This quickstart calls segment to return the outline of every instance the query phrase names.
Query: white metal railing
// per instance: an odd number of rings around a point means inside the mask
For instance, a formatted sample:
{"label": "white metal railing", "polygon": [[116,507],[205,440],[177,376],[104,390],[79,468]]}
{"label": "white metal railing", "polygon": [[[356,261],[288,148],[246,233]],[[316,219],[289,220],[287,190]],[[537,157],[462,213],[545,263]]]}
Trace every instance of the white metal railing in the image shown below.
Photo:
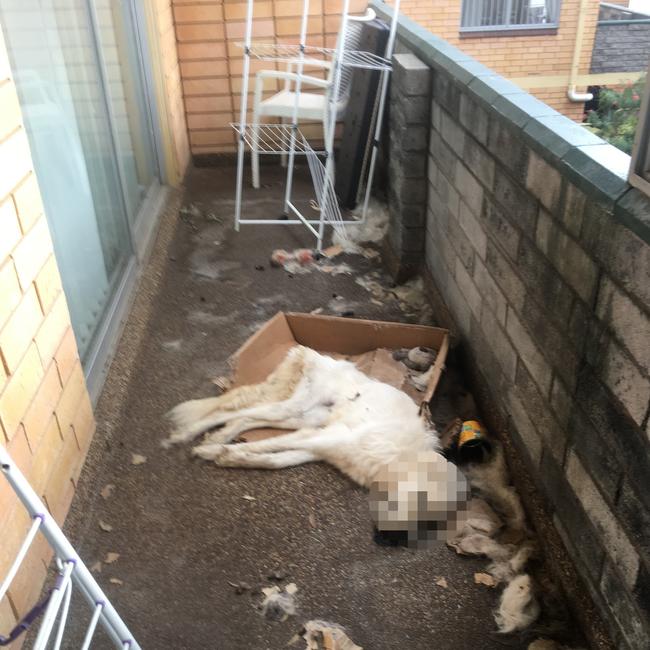
{"label": "white metal railing", "polygon": [[0,646],[10,644],[42,616],[42,620],[33,646],[33,650],[44,650],[48,645],[56,624],[53,648],[59,650],[62,646],[72,598],[73,586],[79,591],[94,611],[85,633],[82,650],[89,648],[97,626],[100,622],[117,648],[124,650],[142,650],[90,572],[2,445],[0,445],[0,470],[33,521],[7,574],[0,584],[0,601],[4,597],[25,558],[36,535],[40,532],[54,551],[58,572],[55,584],[48,592],[45,598],[22,617],[18,624],[4,636],[5,631],[0,629]]}
{"label": "white metal railing", "polygon": [[511,30],[522,30],[558,27],[561,0],[463,0],[461,18],[461,32],[473,32]]}

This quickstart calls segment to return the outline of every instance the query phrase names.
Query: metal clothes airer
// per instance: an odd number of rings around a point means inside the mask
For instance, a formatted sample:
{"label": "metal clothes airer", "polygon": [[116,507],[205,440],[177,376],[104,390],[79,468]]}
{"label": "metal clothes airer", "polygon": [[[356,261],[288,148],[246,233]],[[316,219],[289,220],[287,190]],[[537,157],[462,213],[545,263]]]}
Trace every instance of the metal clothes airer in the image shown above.
{"label": "metal clothes airer", "polygon": [[[291,225],[302,224],[316,237],[318,250],[322,250],[325,226],[330,225],[345,237],[345,225],[359,225],[365,221],[372,187],[385,107],[400,1],[395,0],[389,35],[384,57],[365,51],[346,48],[346,36],[349,26],[349,0],[343,0],[340,33],[336,48],[313,47],[306,44],[309,9],[309,0],[303,0],[299,45],[259,43],[255,45],[252,40],[254,0],[248,0],[245,32],[242,89],[239,122],[232,125],[238,134],[238,146],[236,188],[235,228],[238,232],[240,225]],[[337,112],[336,108],[345,68],[361,68],[381,71],[377,113],[372,134],[371,154],[360,220],[343,218],[334,189],[334,140]],[[251,55],[259,60],[292,63],[297,71],[291,77],[295,83],[293,114],[290,124],[264,123],[247,123],[249,76]],[[284,219],[242,219],[242,206],[245,151],[247,145],[261,154],[284,154],[288,155],[284,200]],[[329,56],[334,67],[332,81],[327,93],[327,110],[324,133],[324,149],[315,151],[299,128],[298,115],[303,72],[306,64]],[[306,217],[292,200],[293,180],[296,154],[306,156],[314,188],[316,204],[319,210],[319,219]]]}
{"label": "metal clothes airer", "polygon": [[91,608],[92,614],[81,646],[82,650],[89,648],[98,624],[101,624],[117,648],[124,650],[140,650],[140,646],[118,614],[88,569],[2,445],[0,445],[0,470],[31,518],[32,524],[7,575],[0,583],[0,600],[1,602],[36,536],[40,532],[54,551],[58,572],[55,582],[43,599],[30,610],[6,636],[0,635],[0,646],[9,645],[25,632],[42,616],[42,620],[32,650],[43,650],[48,647],[54,632],[53,650],[59,650],[62,646],[66,623],[70,612],[73,585],[80,592]]}

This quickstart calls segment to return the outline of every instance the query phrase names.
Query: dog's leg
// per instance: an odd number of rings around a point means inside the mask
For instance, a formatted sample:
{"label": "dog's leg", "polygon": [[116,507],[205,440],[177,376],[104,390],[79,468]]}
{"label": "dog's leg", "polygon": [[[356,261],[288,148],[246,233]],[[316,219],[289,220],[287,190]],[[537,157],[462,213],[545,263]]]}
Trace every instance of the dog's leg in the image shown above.
{"label": "dog's leg", "polygon": [[291,397],[302,376],[304,364],[304,348],[300,346],[292,349],[274,372],[263,383],[235,388],[221,396],[196,400],[190,400],[180,404],[167,413],[167,417],[174,423],[175,432],[165,441],[164,445],[188,441],[205,431],[242,415],[241,410],[254,407],[253,406],[285,401]]}
{"label": "dog's leg", "polygon": [[283,421],[271,420],[263,420],[258,418],[246,417],[242,417],[228,423],[221,428],[207,435],[204,440],[204,444],[209,442],[225,444],[230,442],[235,439],[238,435],[252,429],[265,428],[270,428],[294,430],[300,429],[303,424],[301,420],[288,419]]}
{"label": "dog's leg", "polygon": [[[244,445],[225,446],[221,445],[214,445],[217,449],[212,453],[207,449],[203,450],[200,455],[207,460],[212,460],[219,465],[225,467],[257,468],[262,469],[280,469],[320,460],[316,454],[308,450],[296,449],[283,451],[275,453],[256,453],[248,451],[239,451],[235,453],[231,450]],[[223,449],[228,449],[229,453],[223,455]]]}

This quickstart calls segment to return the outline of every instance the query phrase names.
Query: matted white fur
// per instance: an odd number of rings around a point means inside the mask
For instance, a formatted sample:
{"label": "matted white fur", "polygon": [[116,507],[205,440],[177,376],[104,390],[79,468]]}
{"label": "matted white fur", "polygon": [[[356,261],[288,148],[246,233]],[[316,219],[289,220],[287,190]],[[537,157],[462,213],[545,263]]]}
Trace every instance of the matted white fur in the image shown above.
{"label": "matted white fur", "polygon": [[501,633],[508,633],[525,629],[535,621],[540,613],[540,607],[535,596],[531,577],[526,574],[516,576],[507,586],[502,593],[498,611],[494,616]]}

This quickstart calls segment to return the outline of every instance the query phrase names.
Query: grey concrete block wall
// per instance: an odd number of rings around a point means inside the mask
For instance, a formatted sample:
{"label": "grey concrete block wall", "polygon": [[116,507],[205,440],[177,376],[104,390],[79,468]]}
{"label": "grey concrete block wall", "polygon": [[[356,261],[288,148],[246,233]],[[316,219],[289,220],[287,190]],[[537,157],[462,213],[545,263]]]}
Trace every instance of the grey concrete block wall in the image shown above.
{"label": "grey concrete block wall", "polygon": [[391,80],[389,103],[389,130],[388,153],[389,187],[388,195],[389,211],[389,228],[384,247],[390,270],[397,281],[404,281],[418,272],[423,257],[427,194],[427,178],[431,69],[411,53],[396,53],[393,58],[393,70]]}
{"label": "grey concrete block wall", "polygon": [[591,73],[628,72],[646,71],[650,60],[650,19],[636,22],[622,22],[618,25],[614,22],[604,23],[599,23],[597,27],[591,63]]}
{"label": "grey concrete block wall", "polygon": [[[412,50],[433,74],[429,131],[425,264],[452,315],[497,410],[508,420],[512,436],[525,458],[563,540],[612,633],[617,648],[646,648],[650,632],[650,408],[650,200],[623,180],[628,157],[409,20],[404,18],[397,29],[401,48]],[[388,12],[384,4],[374,1],[375,8]]]}

